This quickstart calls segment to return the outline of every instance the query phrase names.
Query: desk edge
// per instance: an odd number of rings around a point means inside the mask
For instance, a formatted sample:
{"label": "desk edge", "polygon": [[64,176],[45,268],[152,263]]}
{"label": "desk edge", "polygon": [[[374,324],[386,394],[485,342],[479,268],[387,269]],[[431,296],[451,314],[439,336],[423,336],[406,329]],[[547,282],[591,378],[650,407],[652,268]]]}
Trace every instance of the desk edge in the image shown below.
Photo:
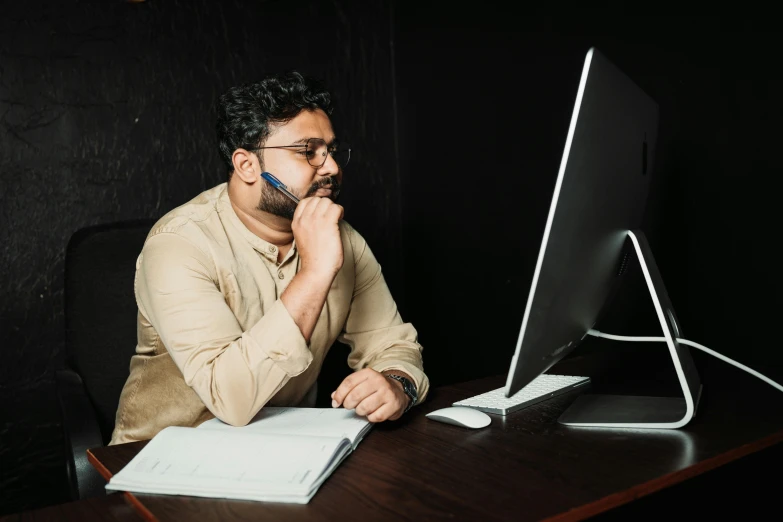
{"label": "desk edge", "polygon": [[[159,522],[149,509],[144,506],[139,499],[129,492],[122,492],[126,500],[143,518],[149,522]],[[87,452],[88,460],[104,479],[108,482],[113,475],[94,455],[88,448]]]}
{"label": "desk edge", "polygon": [[717,468],[740,458],[775,445],[783,441],[783,430],[756,441],[749,443],[698,463],[694,465],[631,487],[627,490],[609,495],[600,499],[544,519],[545,522],[570,522],[583,520],[609,510],[620,506],[702,474]]}

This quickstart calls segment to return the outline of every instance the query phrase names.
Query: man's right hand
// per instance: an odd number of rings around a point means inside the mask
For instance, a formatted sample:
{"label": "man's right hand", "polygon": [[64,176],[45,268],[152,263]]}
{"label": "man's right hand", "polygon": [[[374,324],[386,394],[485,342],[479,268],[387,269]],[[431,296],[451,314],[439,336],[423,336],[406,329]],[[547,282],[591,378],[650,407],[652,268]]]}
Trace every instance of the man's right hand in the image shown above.
{"label": "man's right hand", "polygon": [[345,213],[343,207],[324,197],[309,197],[301,200],[295,211],[292,223],[292,229],[301,260],[301,271],[333,278],[343,265],[343,248],[338,223]]}

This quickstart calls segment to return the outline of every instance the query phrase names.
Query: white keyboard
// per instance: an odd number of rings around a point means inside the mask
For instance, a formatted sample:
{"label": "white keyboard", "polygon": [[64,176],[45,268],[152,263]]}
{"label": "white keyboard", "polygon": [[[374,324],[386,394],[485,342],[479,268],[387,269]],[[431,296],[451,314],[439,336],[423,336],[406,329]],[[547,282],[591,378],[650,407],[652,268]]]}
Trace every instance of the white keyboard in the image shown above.
{"label": "white keyboard", "polygon": [[536,378],[511,397],[505,397],[504,393],[505,387],[500,388],[453,403],[453,406],[465,406],[489,413],[505,415],[588,384],[590,381],[590,377],[542,374]]}

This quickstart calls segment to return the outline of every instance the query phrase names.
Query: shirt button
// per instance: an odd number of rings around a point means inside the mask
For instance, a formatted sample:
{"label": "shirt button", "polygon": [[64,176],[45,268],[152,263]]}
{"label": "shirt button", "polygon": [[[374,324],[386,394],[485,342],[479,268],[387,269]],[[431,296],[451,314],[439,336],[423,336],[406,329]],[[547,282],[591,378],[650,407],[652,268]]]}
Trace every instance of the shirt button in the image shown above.
{"label": "shirt button", "polygon": [[285,278],[284,272],[280,271],[278,273],[279,280],[280,278],[281,280]]}
{"label": "shirt button", "polygon": [[271,244],[268,248],[268,251],[273,253],[274,252],[276,251],[276,247],[272,245]]}

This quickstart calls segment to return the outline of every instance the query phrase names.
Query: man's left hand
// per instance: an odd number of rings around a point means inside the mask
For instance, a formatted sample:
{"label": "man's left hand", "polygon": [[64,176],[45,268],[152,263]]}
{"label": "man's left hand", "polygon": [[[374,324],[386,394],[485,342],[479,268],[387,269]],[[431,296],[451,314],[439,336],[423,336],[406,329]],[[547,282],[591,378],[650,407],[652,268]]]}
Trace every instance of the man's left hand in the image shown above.
{"label": "man's left hand", "polygon": [[332,408],[342,406],[347,409],[354,409],[359,416],[366,416],[369,421],[375,423],[387,420],[397,420],[404,412],[410,400],[403,390],[401,384],[370,368],[366,368],[347,376],[332,395]]}

